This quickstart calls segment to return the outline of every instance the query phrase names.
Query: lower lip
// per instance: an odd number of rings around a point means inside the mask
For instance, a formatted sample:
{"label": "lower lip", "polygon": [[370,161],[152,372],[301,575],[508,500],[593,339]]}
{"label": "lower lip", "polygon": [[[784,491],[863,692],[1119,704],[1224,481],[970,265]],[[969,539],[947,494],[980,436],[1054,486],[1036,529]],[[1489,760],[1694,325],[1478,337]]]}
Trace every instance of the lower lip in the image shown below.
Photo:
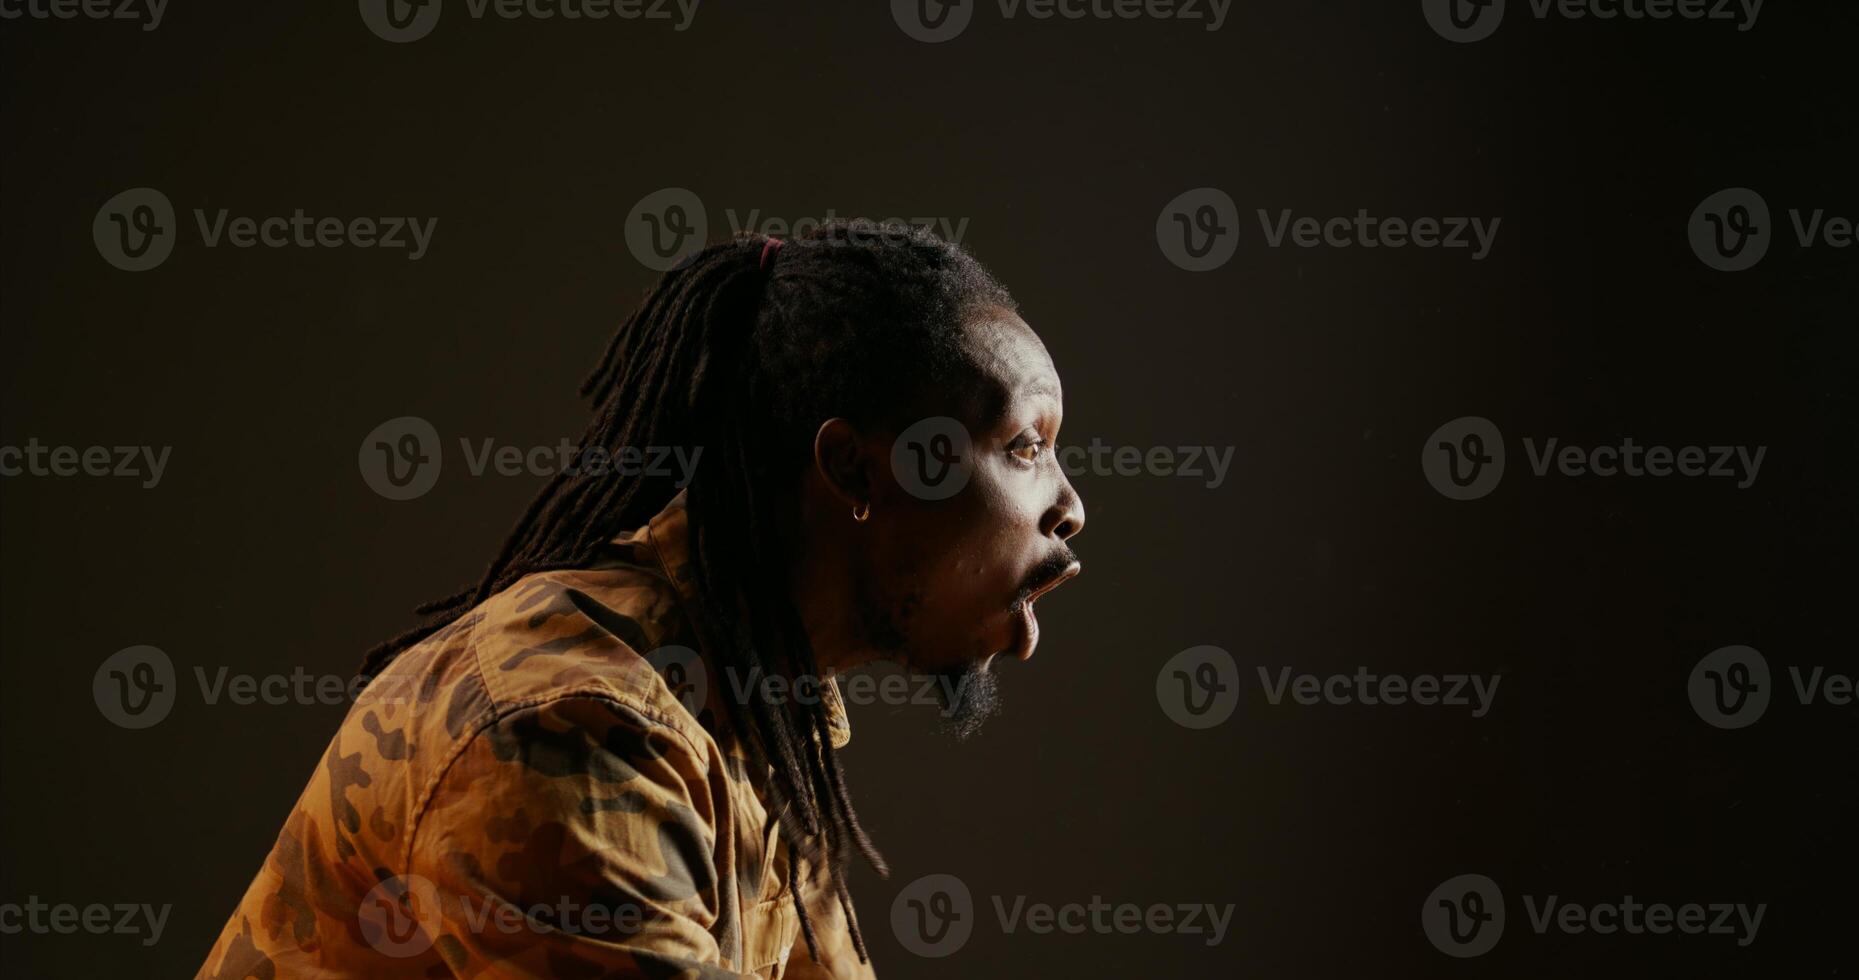
{"label": "lower lip", "polygon": [[1029,659],[1037,645],[1039,638],[1039,626],[1037,617],[1030,602],[1022,602],[1014,609],[1013,616],[1015,632],[1013,654],[1022,661]]}

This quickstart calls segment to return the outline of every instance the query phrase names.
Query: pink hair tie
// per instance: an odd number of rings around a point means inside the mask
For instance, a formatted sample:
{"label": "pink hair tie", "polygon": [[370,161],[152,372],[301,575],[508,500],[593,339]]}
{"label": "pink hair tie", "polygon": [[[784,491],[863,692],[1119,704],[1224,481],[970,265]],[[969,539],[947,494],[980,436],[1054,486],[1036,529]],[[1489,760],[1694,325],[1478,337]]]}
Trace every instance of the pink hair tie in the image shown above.
{"label": "pink hair tie", "polygon": [[770,266],[776,253],[784,246],[784,240],[771,237],[766,240],[760,255],[759,264],[760,270],[766,272]]}

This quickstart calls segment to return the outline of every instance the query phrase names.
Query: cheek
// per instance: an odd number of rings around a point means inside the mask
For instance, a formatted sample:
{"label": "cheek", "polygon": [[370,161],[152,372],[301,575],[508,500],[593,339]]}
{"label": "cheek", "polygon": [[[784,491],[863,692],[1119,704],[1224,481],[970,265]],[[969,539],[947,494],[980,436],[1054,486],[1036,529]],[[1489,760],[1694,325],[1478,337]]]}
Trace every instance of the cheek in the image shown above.
{"label": "cheek", "polygon": [[[999,474],[984,466],[978,468],[968,487],[953,499],[923,507],[921,533],[910,546],[912,571],[923,605],[953,615],[996,611],[1007,606],[1023,572],[1038,558],[1036,552],[1039,511],[1009,492],[1020,473]],[[1031,486],[1031,478],[1019,480]]]}
{"label": "cheek", "polygon": [[1041,551],[1038,530],[1040,519],[1057,494],[1044,469],[1030,470],[1002,454],[1000,459],[978,465],[964,498],[962,520],[968,529],[983,535],[989,548],[1013,564],[1025,561],[1030,551],[1036,555]]}

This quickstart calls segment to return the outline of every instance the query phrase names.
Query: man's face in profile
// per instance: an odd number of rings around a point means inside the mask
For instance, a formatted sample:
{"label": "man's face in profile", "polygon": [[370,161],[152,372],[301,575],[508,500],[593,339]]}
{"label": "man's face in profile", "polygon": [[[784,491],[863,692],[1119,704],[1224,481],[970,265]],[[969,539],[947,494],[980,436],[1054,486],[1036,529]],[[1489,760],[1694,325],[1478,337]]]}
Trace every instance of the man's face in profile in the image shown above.
{"label": "man's face in profile", "polygon": [[1054,450],[1062,419],[1062,391],[1052,362],[1039,338],[1016,314],[998,309],[972,320],[965,332],[965,354],[974,371],[973,384],[947,412],[967,430],[966,485],[941,500],[908,468],[917,464],[946,470],[952,442],[931,436],[873,445],[870,450],[893,460],[893,466],[880,468],[862,559],[865,614],[879,646],[912,671],[941,675],[954,731],[966,735],[993,710],[995,699],[989,664],[997,653],[1030,658],[1040,634],[1033,601],[1081,569],[1065,540],[1083,528],[1083,504],[1058,464]]}

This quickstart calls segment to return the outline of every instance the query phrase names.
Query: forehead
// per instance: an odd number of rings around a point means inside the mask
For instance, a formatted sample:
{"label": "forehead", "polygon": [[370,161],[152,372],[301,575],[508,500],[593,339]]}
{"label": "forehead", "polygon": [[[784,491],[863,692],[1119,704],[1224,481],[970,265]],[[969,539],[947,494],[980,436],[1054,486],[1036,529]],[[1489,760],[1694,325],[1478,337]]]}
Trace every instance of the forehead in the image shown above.
{"label": "forehead", "polygon": [[1056,409],[1062,401],[1062,391],[1056,370],[1044,345],[1029,325],[1014,312],[994,308],[976,317],[966,325],[962,341],[966,358],[976,373],[975,407],[980,421],[991,424],[1009,413],[1044,402]]}

